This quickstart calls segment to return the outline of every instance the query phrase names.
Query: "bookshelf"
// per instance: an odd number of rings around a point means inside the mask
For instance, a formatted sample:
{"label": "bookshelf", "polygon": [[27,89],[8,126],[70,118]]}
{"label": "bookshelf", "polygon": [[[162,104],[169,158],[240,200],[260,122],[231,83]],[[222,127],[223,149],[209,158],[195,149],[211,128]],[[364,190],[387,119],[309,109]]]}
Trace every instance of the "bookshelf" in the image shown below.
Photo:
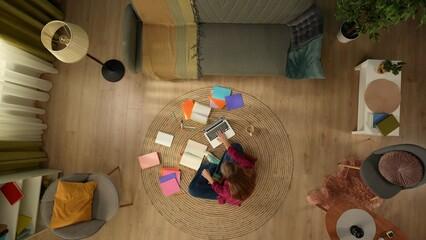
{"label": "bookshelf", "polygon": [[2,193],[0,193],[0,223],[7,224],[9,231],[6,236],[6,240],[15,240],[16,230],[18,223],[18,216],[21,214],[30,217],[32,220],[28,228],[31,229],[30,236],[38,233],[44,230],[46,228],[40,223],[39,216],[40,193],[42,181],[45,178],[54,180],[58,178],[58,176],[61,171],[56,169],[37,169],[33,170],[20,172],[2,175],[0,175],[0,185],[8,182],[15,181],[25,196],[19,201],[13,205],[9,203]]}
{"label": "bookshelf", "polygon": [[[352,131],[352,134],[372,135],[377,136],[382,136],[378,130],[369,126],[370,117],[368,113],[373,113],[367,106],[364,99],[364,94],[366,89],[369,84],[375,80],[380,79],[385,79],[395,83],[398,85],[399,89],[401,89],[401,72],[397,75],[393,75],[392,73],[388,72],[381,74],[377,73],[376,69],[383,60],[372,59],[368,59],[355,67],[355,70],[360,72],[359,79],[359,87],[358,110],[357,127],[356,131]],[[392,113],[400,123],[400,105],[393,113]],[[399,136],[399,127],[387,135],[388,136]],[[392,63],[401,62],[399,61],[392,61]]]}

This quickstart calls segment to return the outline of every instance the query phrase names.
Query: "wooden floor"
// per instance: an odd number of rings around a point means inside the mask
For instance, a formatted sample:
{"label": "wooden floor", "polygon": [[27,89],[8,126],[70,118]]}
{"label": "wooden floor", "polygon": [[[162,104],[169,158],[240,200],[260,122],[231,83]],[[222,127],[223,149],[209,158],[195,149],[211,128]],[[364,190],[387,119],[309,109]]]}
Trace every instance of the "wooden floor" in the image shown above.
{"label": "wooden floor", "polygon": [[[49,167],[62,169],[64,174],[75,172],[107,172],[118,165],[122,171],[122,203],[135,202],[132,207],[123,208],[91,239],[198,239],[181,231],[170,224],[154,208],[145,192],[136,158],[141,152],[144,136],[151,122],[159,111],[171,100],[189,91],[203,87],[221,85],[251,94],[269,106],[281,121],[289,135],[294,158],[294,167],[292,183],[284,204],[266,224],[238,240],[270,239],[310,239],[317,240],[328,239],[324,221],[325,213],[318,208],[308,204],[306,200],[307,192],[320,185],[324,176],[334,171],[338,162],[349,156],[366,157],[372,151],[380,147],[400,143],[410,143],[426,146],[426,43],[426,27],[417,28],[417,22],[411,21],[390,28],[390,32],[384,32],[379,43],[374,44],[364,36],[350,43],[342,44],[335,37],[340,24],[335,19],[335,1],[319,0],[318,4],[322,10],[324,21],[323,64],[326,76],[326,80],[290,80],[283,77],[205,77],[199,80],[161,81],[148,79],[139,74],[127,72],[123,80],[113,84],[104,80],[100,73],[101,66],[87,57],[74,65],[54,62],[60,73],[56,75],[46,75],[53,83],[50,101],[41,105],[48,111],[44,119],[48,126],[44,139],[49,158]],[[401,125],[399,137],[373,137],[350,134],[357,126],[358,74],[353,67],[368,58],[403,60],[407,63],[404,67],[402,77]],[[130,0],[73,0],[66,3],[66,20],[81,26],[88,32],[90,43],[89,53],[103,61],[113,58],[122,59],[123,12]],[[426,186],[415,189],[404,191],[386,202],[376,211],[402,229],[413,240],[426,239],[425,217]],[[47,232],[33,239],[56,239]]]}

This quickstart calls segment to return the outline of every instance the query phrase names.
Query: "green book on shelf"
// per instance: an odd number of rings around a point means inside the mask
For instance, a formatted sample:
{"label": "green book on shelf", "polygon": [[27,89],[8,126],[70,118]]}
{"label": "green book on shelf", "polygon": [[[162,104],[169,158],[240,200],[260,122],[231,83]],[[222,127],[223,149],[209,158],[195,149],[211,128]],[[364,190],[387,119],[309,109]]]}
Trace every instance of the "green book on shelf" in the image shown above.
{"label": "green book on shelf", "polygon": [[393,114],[391,114],[385,118],[381,121],[375,125],[377,130],[384,136],[390,135],[389,134],[400,126],[400,124]]}

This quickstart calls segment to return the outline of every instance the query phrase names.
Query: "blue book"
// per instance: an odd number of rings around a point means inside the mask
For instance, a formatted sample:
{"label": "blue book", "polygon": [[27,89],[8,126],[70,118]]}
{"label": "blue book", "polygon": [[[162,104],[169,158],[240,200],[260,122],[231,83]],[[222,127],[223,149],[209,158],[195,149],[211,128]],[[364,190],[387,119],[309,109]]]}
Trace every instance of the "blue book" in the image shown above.
{"label": "blue book", "polygon": [[16,240],[20,240],[25,238],[26,237],[31,233],[31,229],[24,229],[23,231],[16,236]]}
{"label": "blue book", "polygon": [[373,113],[372,116],[372,127],[375,128],[377,127],[375,126],[387,117],[390,115],[386,113]]}
{"label": "blue book", "polygon": [[242,94],[240,93],[236,94],[235,94],[228,96],[225,98],[227,110],[231,110],[244,107],[244,103],[243,101]]}

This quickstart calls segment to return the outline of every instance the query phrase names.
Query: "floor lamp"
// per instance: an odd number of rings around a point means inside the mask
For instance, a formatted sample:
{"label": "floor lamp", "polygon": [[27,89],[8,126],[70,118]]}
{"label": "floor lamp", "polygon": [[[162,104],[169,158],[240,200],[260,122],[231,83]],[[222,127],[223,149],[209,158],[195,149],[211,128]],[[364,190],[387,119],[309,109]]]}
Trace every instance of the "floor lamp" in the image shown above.
{"label": "floor lamp", "polygon": [[84,29],[77,25],[55,20],[46,24],[41,31],[41,40],[45,48],[46,48],[59,60],[66,63],[74,63],[80,61],[85,56],[87,56],[96,62],[102,65],[102,75],[107,81],[114,82],[121,80],[124,75],[125,71],[124,65],[120,61],[113,59],[103,63],[99,60],[88,53],[89,39],[87,34]]}

